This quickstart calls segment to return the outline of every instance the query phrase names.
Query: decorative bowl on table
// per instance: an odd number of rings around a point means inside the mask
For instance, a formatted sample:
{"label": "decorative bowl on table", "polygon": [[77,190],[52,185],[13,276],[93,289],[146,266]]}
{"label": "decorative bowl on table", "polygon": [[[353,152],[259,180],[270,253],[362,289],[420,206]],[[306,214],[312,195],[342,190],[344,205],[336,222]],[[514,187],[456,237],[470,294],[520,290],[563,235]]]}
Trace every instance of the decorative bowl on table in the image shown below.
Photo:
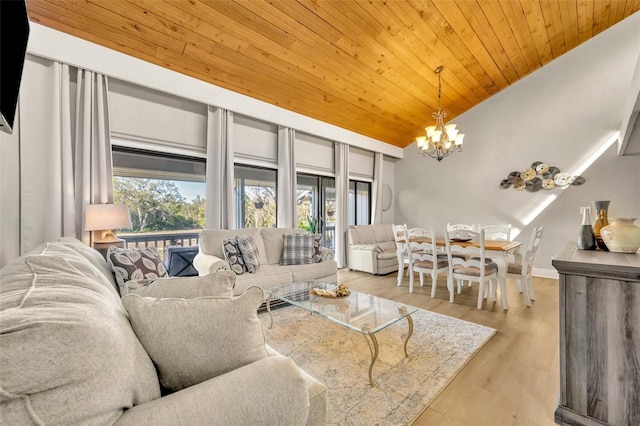
{"label": "decorative bowl on table", "polygon": [[339,284],[336,288],[332,290],[320,288],[313,288],[310,290],[310,294],[314,295],[319,297],[332,299],[345,298],[349,296],[351,292],[346,284]]}

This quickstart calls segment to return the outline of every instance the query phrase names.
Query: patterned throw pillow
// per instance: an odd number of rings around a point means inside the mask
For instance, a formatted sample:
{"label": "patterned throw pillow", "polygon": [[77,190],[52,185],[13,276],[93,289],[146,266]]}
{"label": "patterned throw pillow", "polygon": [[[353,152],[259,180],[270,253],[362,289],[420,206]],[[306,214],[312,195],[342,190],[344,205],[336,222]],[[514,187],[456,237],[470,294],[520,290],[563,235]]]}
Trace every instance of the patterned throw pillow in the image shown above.
{"label": "patterned throw pillow", "polygon": [[246,271],[250,273],[256,273],[258,270],[260,265],[258,248],[254,241],[253,237],[246,235],[236,236],[236,242],[243,259]]}
{"label": "patterned throw pillow", "polygon": [[313,263],[314,249],[314,238],[312,234],[284,234],[283,239],[284,246],[280,265],[296,265]]}
{"label": "patterned throw pillow", "polygon": [[244,260],[241,253],[237,242],[235,237],[223,240],[223,249],[225,256],[225,260],[228,262],[231,269],[237,276],[242,274],[246,271]]}
{"label": "patterned throw pillow", "polygon": [[119,248],[110,245],[107,252],[107,259],[115,275],[116,281],[122,290],[125,286],[125,282],[132,280],[152,279],[168,277],[168,274],[158,252],[155,247],[127,249]]}
{"label": "patterned throw pillow", "polygon": [[313,238],[313,247],[314,251],[312,257],[313,263],[318,263],[322,261],[321,251],[322,245],[322,234],[311,234]]}

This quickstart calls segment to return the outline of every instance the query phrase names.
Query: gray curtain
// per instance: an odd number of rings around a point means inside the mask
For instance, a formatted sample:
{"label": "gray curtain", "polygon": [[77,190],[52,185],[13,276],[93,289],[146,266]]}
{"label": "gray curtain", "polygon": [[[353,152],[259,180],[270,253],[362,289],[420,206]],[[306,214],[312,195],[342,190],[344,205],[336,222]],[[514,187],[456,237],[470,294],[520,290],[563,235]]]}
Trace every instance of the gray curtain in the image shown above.
{"label": "gray curtain", "polygon": [[232,135],[233,127],[233,113],[223,109],[209,106],[208,111],[207,140],[206,195],[205,218],[205,227],[209,229],[234,229],[234,167]]}
{"label": "gray curtain", "polygon": [[344,143],[335,142],[335,174],[336,196],[336,230],[335,259],[338,263],[338,267],[342,268],[347,266],[346,257],[346,234],[349,224],[349,145]]}
{"label": "gray curtain", "polygon": [[23,79],[30,83],[22,85],[20,97],[19,140],[19,181],[15,183],[19,194],[19,250],[21,254],[31,250],[43,242],[56,240],[63,236],[76,237],[90,245],[90,234],[83,231],[83,211],[86,204],[112,202],[112,173],[109,128],[107,78],[98,74],[83,70],[77,70],[77,85],[73,83],[76,69],[65,64],[40,58],[33,58],[25,62]]}
{"label": "gray curtain", "polygon": [[378,224],[382,222],[383,175],[383,164],[384,154],[376,152],[374,156],[374,173],[372,189],[372,211],[371,224]]}
{"label": "gray curtain", "polygon": [[108,98],[108,80],[106,76],[90,71],[79,69],[78,73],[75,105],[76,109],[74,124],[74,159],[76,235],[86,243],[91,244],[91,232],[84,230],[84,207],[89,204],[102,204],[113,203],[113,179]]}
{"label": "gray curtain", "polygon": [[295,130],[290,128],[279,126],[278,131],[278,158],[277,219],[277,226],[290,228],[297,227],[296,189],[297,185],[295,149]]}

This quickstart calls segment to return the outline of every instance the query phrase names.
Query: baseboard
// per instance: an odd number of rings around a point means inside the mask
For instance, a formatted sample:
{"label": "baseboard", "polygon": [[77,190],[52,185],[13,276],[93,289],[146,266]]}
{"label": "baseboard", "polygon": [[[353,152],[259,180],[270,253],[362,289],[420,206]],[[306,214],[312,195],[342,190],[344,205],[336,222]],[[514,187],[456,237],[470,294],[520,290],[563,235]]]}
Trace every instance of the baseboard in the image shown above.
{"label": "baseboard", "polygon": [[557,271],[558,270],[553,269],[535,268],[535,266],[532,270],[532,275],[538,277],[544,278],[559,279],[559,275]]}

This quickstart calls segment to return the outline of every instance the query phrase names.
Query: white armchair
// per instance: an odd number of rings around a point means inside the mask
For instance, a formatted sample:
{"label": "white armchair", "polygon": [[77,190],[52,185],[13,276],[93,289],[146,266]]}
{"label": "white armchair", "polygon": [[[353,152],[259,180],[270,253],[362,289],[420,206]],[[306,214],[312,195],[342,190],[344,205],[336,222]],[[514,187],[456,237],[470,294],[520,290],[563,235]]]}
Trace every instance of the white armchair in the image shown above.
{"label": "white armchair", "polygon": [[398,270],[398,261],[395,241],[391,224],[375,224],[373,225],[363,225],[351,226],[347,232],[347,256],[348,266],[350,270],[357,270],[371,273],[375,275],[387,274]]}

